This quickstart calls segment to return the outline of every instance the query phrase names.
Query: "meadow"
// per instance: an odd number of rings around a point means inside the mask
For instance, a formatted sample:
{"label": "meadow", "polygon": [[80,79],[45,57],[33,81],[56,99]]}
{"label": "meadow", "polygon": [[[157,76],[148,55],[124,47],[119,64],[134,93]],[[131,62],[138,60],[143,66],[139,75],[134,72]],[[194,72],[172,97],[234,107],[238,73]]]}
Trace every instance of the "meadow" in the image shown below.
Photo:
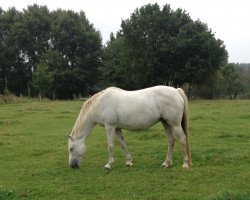
{"label": "meadow", "polygon": [[36,101],[32,100],[20,103],[0,104],[0,199],[99,199],[145,199],[150,200],[157,199],[203,199],[207,200],[234,199],[250,199],[250,100],[241,100],[231,101],[227,100],[207,101],[190,101],[189,107],[190,113],[190,143],[193,162],[193,167],[188,170],[182,169],[182,151],[178,140],[175,146],[173,158],[173,166],[165,171],[161,166],[166,156],[167,141],[161,124],[157,124],[148,130],[137,132],[125,131],[125,139],[133,158],[133,167],[126,168],[123,154],[117,139],[114,153],[116,162],[109,174],[102,169],[108,159],[106,135],[102,127],[96,126],[87,139],[87,153],[78,170],[72,169],[68,166],[67,136],[73,126],[82,105],[83,101]]}

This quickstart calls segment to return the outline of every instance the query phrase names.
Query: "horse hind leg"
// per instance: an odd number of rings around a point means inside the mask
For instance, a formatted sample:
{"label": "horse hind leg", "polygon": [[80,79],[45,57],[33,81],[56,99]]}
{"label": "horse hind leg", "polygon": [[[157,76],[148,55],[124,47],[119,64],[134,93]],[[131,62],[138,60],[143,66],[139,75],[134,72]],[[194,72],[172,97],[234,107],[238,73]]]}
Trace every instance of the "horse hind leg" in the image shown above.
{"label": "horse hind leg", "polygon": [[167,153],[166,160],[163,162],[162,167],[167,168],[169,168],[172,164],[172,157],[173,151],[175,140],[173,132],[172,132],[170,127],[167,123],[167,122],[163,120],[161,121],[162,123],[168,140],[168,149]]}
{"label": "horse hind leg", "polygon": [[173,131],[173,132],[179,139],[182,146],[183,152],[183,159],[184,163],[183,164],[183,168],[189,168],[189,163],[188,148],[187,138],[181,126],[181,125],[177,126],[172,127]]}
{"label": "horse hind leg", "polygon": [[125,156],[126,161],[126,165],[124,166],[128,167],[132,166],[132,158],[130,153],[125,142],[122,131],[121,129],[116,129],[116,134],[120,143]]}

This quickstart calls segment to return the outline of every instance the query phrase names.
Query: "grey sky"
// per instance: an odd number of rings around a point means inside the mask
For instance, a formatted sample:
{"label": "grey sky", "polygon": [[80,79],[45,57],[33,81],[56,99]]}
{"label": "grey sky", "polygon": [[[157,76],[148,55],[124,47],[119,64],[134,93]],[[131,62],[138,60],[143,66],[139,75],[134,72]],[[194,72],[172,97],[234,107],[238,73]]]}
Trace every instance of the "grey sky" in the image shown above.
{"label": "grey sky", "polygon": [[104,43],[108,40],[111,32],[115,33],[120,29],[121,19],[125,19],[129,18],[131,13],[137,8],[149,3],[157,3],[161,6],[166,4],[170,4],[172,9],[182,8],[187,11],[194,20],[199,19],[210,27],[214,33],[216,37],[224,41],[227,50],[229,54],[229,62],[235,62],[250,63],[250,0],[166,0],[89,0],[0,0],[0,6],[5,10],[13,6],[17,8],[15,9],[21,10],[29,5],[36,3],[39,5],[46,5],[51,10],[55,10],[59,8],[64,9],[69,9],[77,11],[84,11],[90,22],[101,32]]}

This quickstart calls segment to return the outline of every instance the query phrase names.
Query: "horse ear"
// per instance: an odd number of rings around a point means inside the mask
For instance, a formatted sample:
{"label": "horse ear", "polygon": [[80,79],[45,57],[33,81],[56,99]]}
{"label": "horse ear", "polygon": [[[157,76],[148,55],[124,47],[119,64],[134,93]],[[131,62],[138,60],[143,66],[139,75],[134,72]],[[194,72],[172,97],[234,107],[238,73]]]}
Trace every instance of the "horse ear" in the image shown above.
{"label": "horse ear", "polygon": [[73,142],[74,140],[71,135],[68,134],[69,140],[70,138]]}

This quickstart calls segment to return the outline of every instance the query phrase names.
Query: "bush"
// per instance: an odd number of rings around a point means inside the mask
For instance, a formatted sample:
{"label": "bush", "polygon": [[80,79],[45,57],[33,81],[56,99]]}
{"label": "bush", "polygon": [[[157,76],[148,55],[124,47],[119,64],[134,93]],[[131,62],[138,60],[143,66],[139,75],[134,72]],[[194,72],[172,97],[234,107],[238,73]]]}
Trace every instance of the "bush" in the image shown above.
{"label": "bush", "polygon": [[19,97],[18,97],[13,94],[8,92],[9,93],[5,93],[4,91],[4,95],[0,95],[0,104],[7,103],[16,103],[23,102],[27,100],[27,98]]}

